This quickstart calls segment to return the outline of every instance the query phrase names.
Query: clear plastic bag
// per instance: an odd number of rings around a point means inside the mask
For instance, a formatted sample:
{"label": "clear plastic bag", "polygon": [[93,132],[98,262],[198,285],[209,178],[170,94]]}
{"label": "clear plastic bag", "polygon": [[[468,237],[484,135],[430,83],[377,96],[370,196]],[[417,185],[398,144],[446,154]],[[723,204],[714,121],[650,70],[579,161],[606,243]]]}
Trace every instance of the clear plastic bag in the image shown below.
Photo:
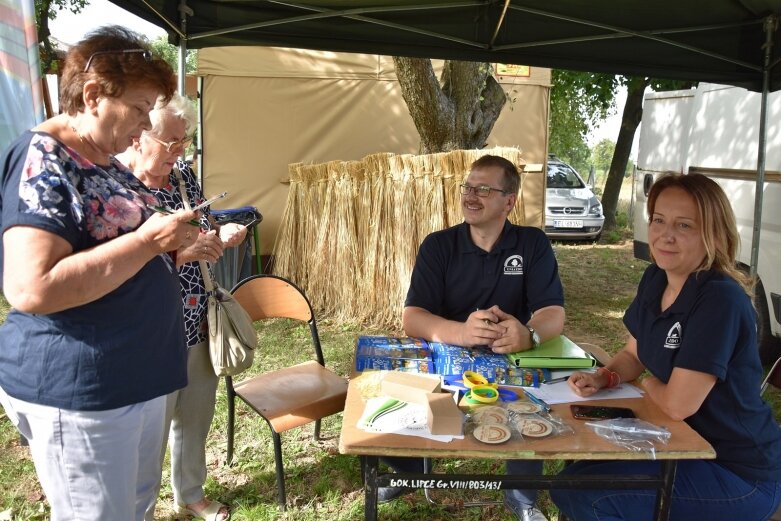
{"label": "clear plastic bag", "polygon": [[574,431],[571,426],[566,423],[559,415],[551,412],[539,412],[538,415],[545,419],[553,425],[554,429],[554,434],[558,436],[565,435],[570,435],[574,433]]}
{"label": "clear plastic bag", "polygon": [[619,418],[606,420],[586,422],[586,426],[590,428],[598,435],[628,450],[639,452],[647,452],[651,455],[651,459],[655,459],[655,443],[667,443],[671,435],[669,429],[635,418]]}
{"label": "clear plastic bag", "polygon": [[[471,434],[477,439],[485,443],[500,443],[511,439],[516,440],[530,441],[565,434],[570,434],[574,431],[559,416],[544,411],[538,406],[529,401],[520,400],[509,402],[499,402],[495,404],[475,408],[468,414],[467,433]],[[492,439],[501,441],[487,441]],[[498,425],[499,427],[487,427]]]}

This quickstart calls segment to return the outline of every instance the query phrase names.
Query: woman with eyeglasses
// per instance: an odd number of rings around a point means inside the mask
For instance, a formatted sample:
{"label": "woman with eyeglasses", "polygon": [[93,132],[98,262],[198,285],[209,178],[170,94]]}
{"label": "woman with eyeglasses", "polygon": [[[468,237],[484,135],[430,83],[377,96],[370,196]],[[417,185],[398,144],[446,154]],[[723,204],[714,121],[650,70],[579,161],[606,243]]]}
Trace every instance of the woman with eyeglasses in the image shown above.
{"label": "woman with eyeglasses", "polygon": [[160,479],[160,460],[166,395],[186,385],[185,333],[174,252],[195,243],[200,231],[189,222],[199,216],[196,212],[156,213],[148,207],[157,204],[156,196],[113,157],[151,127],[149,113],[158,98],[169,99],[176,88],[173,73],[165,61],[152,55],[145,40],[124,28],[113,26],[98,29],[68,51],[61,80],[61,105],[63,112],[21,135],[0,157],[0,220],[3,292],[12,309],[0,330],[0,404],[29,443],[39,480],[49,502],[52,520],[140,520],[154,502]]}
{"label": "woman with eyeglasses", "polygon": [[[226,521],[230,515],[227,507],[216,501],[209,501],[205,496],[203,488],[207,473],[205,454],[206,440],[214,413],[216,392],[218,381],[209,358],[207,319],[207,294],[201,269],[218,260],[225,248],[238,245],[246,236],[246,227],[231,222],[218,227],[206,207],[201,218],[201,233],[192,245],[179,251],[177,260],[188,345],[188,385],[168,396],[166,411],[166,435],[170,424],[171,478],[175,510],[180,513],[188,513],[209,521]],[[170,101],[160,100],[150,115],[152,128],[142,133],[118,159],[131,169],[136,177],[155,193],[162,205],[171,211],[184,208],[182,189],[186,191],[188,203],[193,207],[204,201],[204,195],[190,167],[179,159],[192,141],[190,137],[196,126],[196,112],[193,102],[178,94],[174,94]],[[147,513],[147,520],[152,521],[154,512],[152,507]]]}

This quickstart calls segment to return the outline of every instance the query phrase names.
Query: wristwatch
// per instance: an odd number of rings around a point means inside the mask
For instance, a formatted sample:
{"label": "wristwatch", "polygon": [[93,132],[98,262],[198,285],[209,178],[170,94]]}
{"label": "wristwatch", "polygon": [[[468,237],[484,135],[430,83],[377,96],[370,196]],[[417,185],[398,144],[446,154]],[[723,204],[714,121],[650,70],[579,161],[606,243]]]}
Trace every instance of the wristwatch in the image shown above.
{"label": "wristwatch", "polygon": [[540,345],[541,341],[540,337],[536,330],[528,325],[524,326],[529,330],[531,346],[531,349],[537,348]]}

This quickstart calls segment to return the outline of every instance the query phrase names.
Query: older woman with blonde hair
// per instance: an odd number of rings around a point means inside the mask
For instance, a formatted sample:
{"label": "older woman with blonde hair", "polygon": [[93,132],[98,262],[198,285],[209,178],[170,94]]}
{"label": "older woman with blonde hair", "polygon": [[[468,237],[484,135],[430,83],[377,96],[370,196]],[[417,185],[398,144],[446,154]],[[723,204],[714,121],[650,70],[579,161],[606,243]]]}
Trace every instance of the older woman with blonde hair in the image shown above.
{"label": "older woman with blonde hair", "polygon": [[[653,402],[671,418],[685,421],[712,445],[716,452],[716,460],[687,460],[678,462],[671,502],[671,520],[705,519],[712,521],[740,519],[744,521],[769,519],[781,503],[781,429],[759,393],[762,370],[758,356],[756,314],[752,304],[752,283],[735,262],[740,240],[730,203],[718,184],[704,175],[665,175],[652,186],[648,200],[649,244],[654,262],[642,277],[636,297],[623,317],[631,336],[623,349],[598,373],[574,373],[569,380],[570,387],[580,396],[589,396],[600,389],[638,378],[647,370],[650,374],[639,382]],[[652,490],[552,490],[551,497],[566,516],[577,521],[591,520],[650,519],[654,510],[656,491]],[[567,467],[563,473],[574,476],[581,474],[659,474],[658,461],[582,462]]]}
{"label": "older woman with blonde hair", "polygon": [[199,228],[190,223],[198,214],[187,210],[164,216],[148,208],[157,202],[155,196],[113,157],[151,127],[149,113],[158,98],[169,99],[176,87],[172,70],[140,36],[117,25],[97,29],[67,52],[61,82],[61,104],[63,112],[20,136],[2,156],[1,214],[3,291],[12,309],[0,331],[0,402],[11,420],[29,442],[36,471],[51,508],[51,520],[140,520],[156,495],[161,473],[159,460],[166,396],[186,384],[186,358],[183,320],[174,258],[176,250],[189,246],[197,238]]}
{"label": "older woman with blonde hair", "polygon": [[[224,248],[238,245],[246,236],[246,227],[233,223],[217,226],[206,207],[201,218],[201,232],[194,243],[178,252],[177,259],[181,289],[181,302],[185,318],[188,352],[188,386],[167,396],[166,433],[170,424],[171,476],[175,510],[181,513],[187,513],[203,518],[207,521],[224,521],[230,517],[226,505],[206,499],[203,488],[207,473],[205,455],[206,440],[214,413],[216,391],[218,380],[210,363],[208,346],[206,294],[201,261],[214,262],[223,254]],[[204,195],[190,167],[180,159],[189,143],[196,124],[195,104],[183,96],[176,94],[168,101],[161,99],[150,114],[152,128],[142,133],[123,154],[117,156],[158,198],[161,204],[169,210],[176,211],[184,207],[182,189],[186,193],[189,204],[194,206],[204,201]],[[153,520],[154,509],[149,509],[146,519]]]}

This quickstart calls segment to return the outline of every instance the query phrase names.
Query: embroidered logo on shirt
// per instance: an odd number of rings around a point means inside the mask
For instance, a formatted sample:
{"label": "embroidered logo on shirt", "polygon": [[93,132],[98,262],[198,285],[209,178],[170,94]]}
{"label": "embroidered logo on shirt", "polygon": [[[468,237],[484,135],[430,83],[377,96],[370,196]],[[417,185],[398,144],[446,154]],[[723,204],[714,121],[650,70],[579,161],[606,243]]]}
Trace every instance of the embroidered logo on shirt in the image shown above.
{"label": "embroidered logo on shirt", "polygon": [[680,347],[681,339],[681,327],[680,322],[676,322],[670,329],[667,334],[667,337],[664,344],[664,348],[671,349],[676,349]]}
{"label": "embroidered logo on shirt", "polygon": [[523,275],[523,258],[519,255],[513,255],[504,260],[504,274],[509,275]]}

